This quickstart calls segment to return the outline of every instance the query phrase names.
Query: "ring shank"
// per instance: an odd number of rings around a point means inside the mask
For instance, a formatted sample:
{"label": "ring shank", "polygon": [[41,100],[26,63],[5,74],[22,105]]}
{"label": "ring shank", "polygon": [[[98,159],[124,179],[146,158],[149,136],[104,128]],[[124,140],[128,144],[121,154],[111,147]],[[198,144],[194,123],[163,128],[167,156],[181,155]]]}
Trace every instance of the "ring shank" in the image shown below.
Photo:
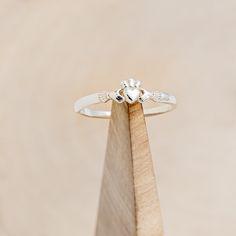
{"label": "ring shank", "polygon": [[[97,93],[95,94],[89,95],[82,98],[76,101],[74,106],[74,110],[82,115],[90,117],[99,118],[110,118],[111,116],[111,111],[106,111],[96,110],[88,108],[88,106],[103,103],[105,102],[100,100],[102,99],[98,98],[100,97],[101,93]],[[159,105],[152,108],[150,108],[144,109],[144,115],[147,116],[153,116],[159,114],[165,113],[174,109],[176,105],[176,100],[174,96],[171,96],[172,99],[165,101],[157,101],[155,102]],[[107,99],[107,101],[111,100],[112,99]]]}

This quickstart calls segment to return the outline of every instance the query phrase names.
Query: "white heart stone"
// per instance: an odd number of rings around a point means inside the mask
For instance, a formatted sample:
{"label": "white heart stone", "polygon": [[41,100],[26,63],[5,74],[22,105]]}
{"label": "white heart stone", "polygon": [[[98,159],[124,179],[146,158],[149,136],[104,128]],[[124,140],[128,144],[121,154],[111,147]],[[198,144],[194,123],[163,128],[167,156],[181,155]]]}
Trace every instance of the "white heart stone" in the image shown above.
{"label": "white heart stone", "polygon": [[140,95],[140,90],[137,88],[132,88],[128,87],[130,88],[125,88],[124,91],[124,95],[126,99],[127,102],[131,104],[135,102],[139,99]]}

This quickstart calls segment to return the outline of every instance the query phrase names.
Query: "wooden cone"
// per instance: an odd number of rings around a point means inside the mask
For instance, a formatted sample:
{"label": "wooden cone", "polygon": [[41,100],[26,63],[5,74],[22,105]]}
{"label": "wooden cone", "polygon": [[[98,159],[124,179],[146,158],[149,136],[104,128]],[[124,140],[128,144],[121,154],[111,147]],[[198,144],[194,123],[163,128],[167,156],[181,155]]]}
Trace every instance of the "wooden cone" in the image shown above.
{"label": "wooden cone", "polygon": [[101,191],[99,208],[97,221],[96,236],[163,236],[163,232],[159,201],[156,188],[156,184],[148,139],[147,131],[142,106],[139,102],[131,105],[125,103],[119,104],[113,101],[112,110],[112,115],[110,123],[106,156],[105,160],[103,181]]}

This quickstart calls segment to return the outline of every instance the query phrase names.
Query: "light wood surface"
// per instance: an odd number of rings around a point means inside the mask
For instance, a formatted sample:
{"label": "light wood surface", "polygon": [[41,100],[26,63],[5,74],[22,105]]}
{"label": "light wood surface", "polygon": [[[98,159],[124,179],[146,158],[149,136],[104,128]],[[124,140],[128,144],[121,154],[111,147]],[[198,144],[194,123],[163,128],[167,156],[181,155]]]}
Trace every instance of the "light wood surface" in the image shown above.
{"label": "light wood surface", "polygon": [[163,234],[159,200],[157,195],[155,178],[153,168],[146,126],[142,106],[139,102],[133,105],[113,103],[108,139],[107,150],[104,167],[104,171],[103,182],[101,192],[97,224],[96,236],[162,236]]}

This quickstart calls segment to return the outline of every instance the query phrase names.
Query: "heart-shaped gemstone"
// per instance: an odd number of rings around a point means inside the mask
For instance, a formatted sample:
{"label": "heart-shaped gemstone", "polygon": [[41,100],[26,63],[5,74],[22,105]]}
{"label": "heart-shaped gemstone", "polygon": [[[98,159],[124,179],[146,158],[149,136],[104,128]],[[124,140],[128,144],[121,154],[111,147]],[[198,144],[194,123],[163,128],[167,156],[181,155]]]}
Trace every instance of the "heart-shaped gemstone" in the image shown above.
{"label": "heart-shaped gemstone", "polygon": [[124,91],[125,92],[123,92],[127,102],[131,104],[137,101],[138,101],[138,100],[140,96],[140,90],[138,88],[134,88],[128,87],[129,88],[125,88]]}

